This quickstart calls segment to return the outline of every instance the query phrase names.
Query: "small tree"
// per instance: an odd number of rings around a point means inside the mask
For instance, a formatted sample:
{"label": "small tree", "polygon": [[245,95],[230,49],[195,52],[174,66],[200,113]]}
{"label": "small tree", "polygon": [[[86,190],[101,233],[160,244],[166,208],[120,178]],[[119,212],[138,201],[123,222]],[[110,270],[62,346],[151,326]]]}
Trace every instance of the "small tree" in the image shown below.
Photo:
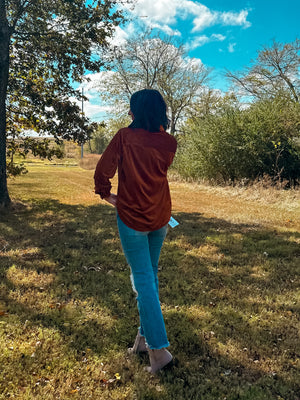
{"label": "small tree", "polygon": [[129,125],[131,121],[128,115],[119,115],[118,117],[110,119],[104,122],[104,121],[94,125],[94,129],[91,136],[91,145],[90,149],[92,153],[101,154],[105,149],[111,140],[118,130]]}
{"label": "small tree", "polygon": [[103,82],[99,82],[98,88],[105,101],[111,104],[118,113],[122,110],[128,109],[129,100],[131,96],[135,91],[146,88],[151,88],[158,89],[164,97],[169,109],[171,133],[175,133],[178,122],[186,110],[200,93],[203,85],[207,80],[210,71],[200,62],[187,56],[184,46],[177,43],[173,37],[155,35],[150,31],[146,31],[138,36],[128,40],[123,46],[116,47],[112,50],[113,66],[114,74],[110,74]]}

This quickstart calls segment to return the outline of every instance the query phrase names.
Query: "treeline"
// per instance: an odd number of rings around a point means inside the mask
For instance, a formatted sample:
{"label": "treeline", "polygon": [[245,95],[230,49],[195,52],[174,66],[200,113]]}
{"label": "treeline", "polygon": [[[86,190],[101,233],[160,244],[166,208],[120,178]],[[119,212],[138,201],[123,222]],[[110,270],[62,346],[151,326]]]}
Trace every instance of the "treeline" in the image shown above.
{"label": "treeline", "polygon": [[297,38],[293,43],[279,43],[274,41],[271,47],[262,48],[258,53],[257,59],[248,67],[237,73],[227,71],[226,77],[232,83],[230,91],[226,93],[208,88],[210,71],[197,61],[189,58],[183,45],[177,45],[172,38],[153,37],[151,32],[147,32],[142,36],[132,39],[113,52],[111,56],[114,61],[114,72],[100,82],[98,88],[103,100],[112,105],[112,115],[110,120],[99,125],[93,137],[92,146],[96,152],[102,152],[112,136],[119,127],[126,126],[129,98],[134,91],[145,87],[158,89],[163,95],[168,105],[170,121],[170,132],[176,136],[179,146],[173,167],[185,178],[209,180],[218,183],[255,180],[267,175],[272,182],[285,182],[287,187],[300,184],[300,42]]}
{"label": "treeline", "polygon": [[195,104],[192,114],[183,125],[183,133],[179,138],[180,148],[176,162],[176,167],[182,176],[198,179],[202,178],[217,182],[251,181],[266,176],[274,183],[283,182],[288,186],[294,186],[300,183],[300,56],[300,42],[297,38],[294,42],[285,44],[274,42],[272,46],[259,51],[257,59],[243,71],[235,74],[227,71],[227,77],[233,83],[231,95],[219,96],[211,92],[203,95],[200,102]]}

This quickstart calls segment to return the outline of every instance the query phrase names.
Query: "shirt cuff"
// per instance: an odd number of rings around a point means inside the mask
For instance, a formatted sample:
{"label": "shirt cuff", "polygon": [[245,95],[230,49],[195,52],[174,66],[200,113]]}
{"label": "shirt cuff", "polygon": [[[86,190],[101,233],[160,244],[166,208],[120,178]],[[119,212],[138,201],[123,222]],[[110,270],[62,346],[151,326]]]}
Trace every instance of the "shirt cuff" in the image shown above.
{"label": "shirt cuff", "polygon": [[109,197],[111,193],[110,190],[112,189],[109,187],[105,187],[107,188],[95,188],[95,194],[99,194],[102,200],[103,199]]}

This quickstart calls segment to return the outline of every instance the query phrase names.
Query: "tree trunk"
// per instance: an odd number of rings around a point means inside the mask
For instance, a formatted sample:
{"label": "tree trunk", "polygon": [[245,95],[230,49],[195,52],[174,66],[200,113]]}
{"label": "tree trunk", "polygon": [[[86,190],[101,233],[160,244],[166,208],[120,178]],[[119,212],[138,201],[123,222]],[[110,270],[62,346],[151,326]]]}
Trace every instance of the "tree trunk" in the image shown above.
{"label": "tree trunk", "polygon": [[6,102],[9,67],[9,29],[8,22],[6,17],[5,0],[0,0],[0,208],[7,207],[10,203],[10,198],[8,192],[7,186],[6,163]]}
{"label": "tree trunk", "polygon": [[170,132],[173,136],[174,135],[176,130],[174,121],[171,121]]}
{"label": "tree trunk", "polygon": [[170,124],[170,132],[173,136],[175,134],[176,128],[176,123],[175,116],[172,111],[171,115]]}

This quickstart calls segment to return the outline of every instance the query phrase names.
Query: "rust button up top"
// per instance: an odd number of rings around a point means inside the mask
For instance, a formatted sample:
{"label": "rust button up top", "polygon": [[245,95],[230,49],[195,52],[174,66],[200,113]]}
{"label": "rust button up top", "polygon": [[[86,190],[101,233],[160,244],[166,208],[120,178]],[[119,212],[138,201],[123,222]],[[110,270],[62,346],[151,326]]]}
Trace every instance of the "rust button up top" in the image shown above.
{"label": "rust button up top", "polygon": [[117,132],[98,162],[94,175],[95,185],[95,193],[104,198],[110,196],[111,185],[110,180],[115,174],[118,167],[118,178],[117,209],[119,216],[124,223],[131,228],[138,231],[151,231],[159,229],[168,223],[171,215],[171,201],[169,187],[167,179],[167,171],[173,160],[177,146],[176,139],[165,131],[152,133],[143,129],[131,128],[123,128]]}

